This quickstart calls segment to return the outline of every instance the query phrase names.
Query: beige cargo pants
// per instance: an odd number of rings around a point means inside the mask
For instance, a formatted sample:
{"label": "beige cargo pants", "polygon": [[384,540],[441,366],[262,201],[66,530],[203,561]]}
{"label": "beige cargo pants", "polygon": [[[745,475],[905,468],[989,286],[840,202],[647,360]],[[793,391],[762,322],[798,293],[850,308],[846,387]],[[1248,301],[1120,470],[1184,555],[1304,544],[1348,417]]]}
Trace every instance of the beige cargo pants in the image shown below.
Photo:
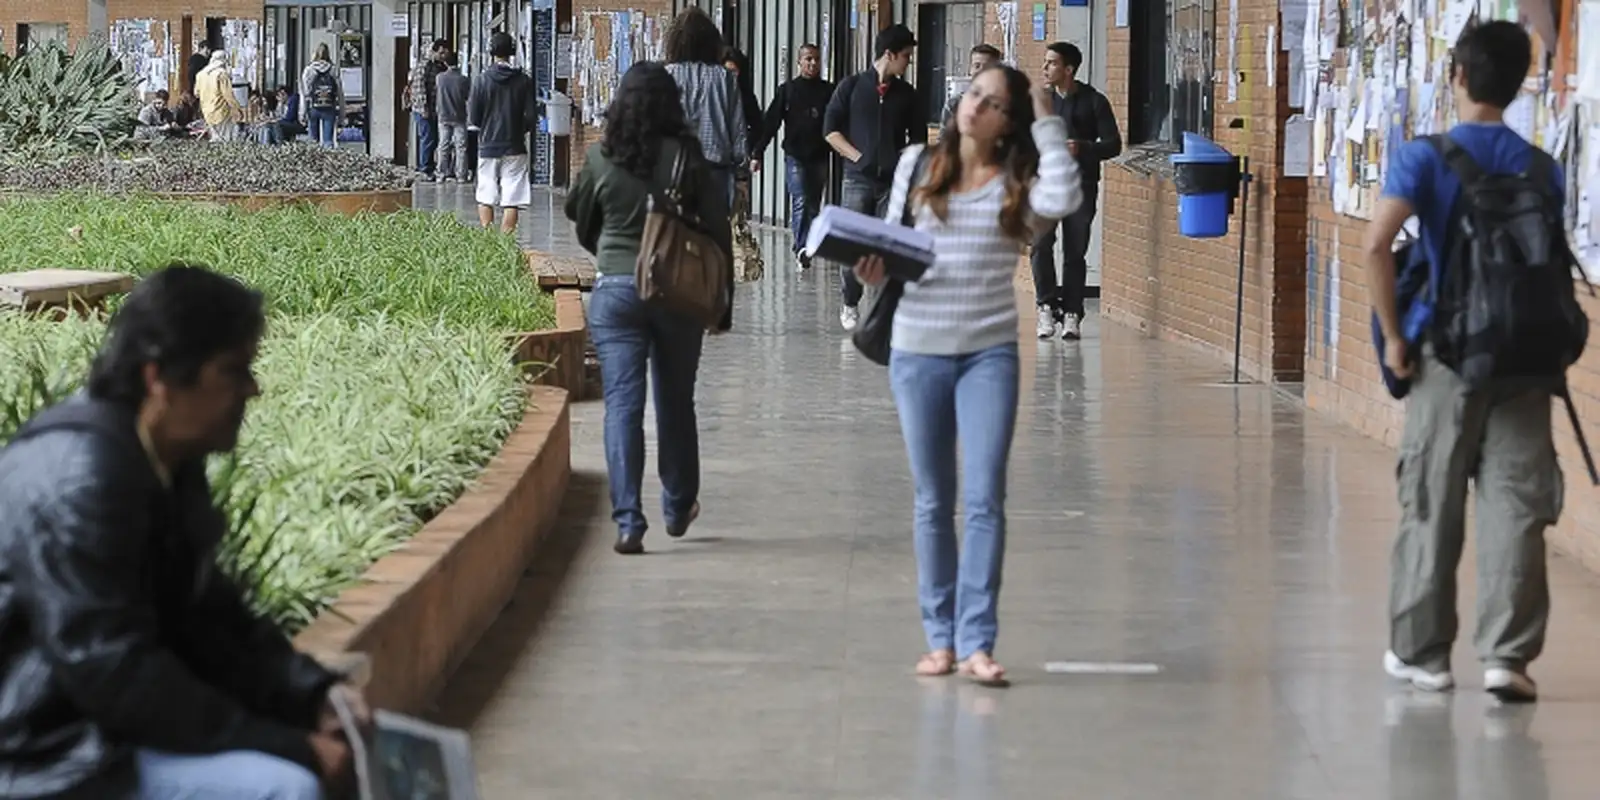
{"label": "beige cargo pants", "polygon": [[1426,352],[1405,403],[1405,426],[1398,469],[1401,524],[1391,557],[1391,650],[1405,663],[1435,672],[1448,670],[1458,626],[1456,575],[1464,544],[1468,479],[1475,483],[1478,594],[1475,645],[1484,666],[1522,669],[1542,651],[1550,605],[1546,566],[1544,530],[1556,521],[1563,504],[1563,479],[1554,448],[1551,429],[1552,395],[1548,390],[1507,383],[1472,393],[1458,376],[1433,358]]}

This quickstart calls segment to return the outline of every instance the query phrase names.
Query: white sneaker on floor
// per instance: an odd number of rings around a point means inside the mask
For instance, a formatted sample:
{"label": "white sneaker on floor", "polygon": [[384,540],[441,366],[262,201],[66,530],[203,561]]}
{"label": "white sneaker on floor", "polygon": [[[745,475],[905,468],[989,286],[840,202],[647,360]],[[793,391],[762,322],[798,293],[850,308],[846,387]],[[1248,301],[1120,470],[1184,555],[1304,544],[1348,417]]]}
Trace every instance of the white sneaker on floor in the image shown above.
{"label": "white sneaker on floor", "polygon": [[1453,676],[1448,672],[1433,673],[1421,668],[1407,664],[1391,651],[1387,651],[1384,657],[1384,668],[1387,674],[1396,679],[1408,682],[1414,687],[1425,691],[1438,692],[1450,690],[1454,685]]}
{"label": "white sneaker on floor", "polygon": [[841,325],[846,332],[852,332],[858,327],[859,321],[859,310],[854,307],[846,306],[841,309],[839,318]]}
{"label": "white sneaker on floor", "polygon": [[1082,317],[1078,315],[1068,314],[1063,324],[1063,329],[1062,338],[1066,340],[1076,340],[1081,339],[1082,335],[1081,325],[1082,323]]}
{"label": "white sneaker on floor", "polygon": [[1049,307],[1041,307],[1037,309],[1037,316],[1036,331],[1038,339],[1050,339],[1054,334],[1056,325],[1053,312]]}
{"label": "white sneaker on floor", "polygon": [[1537,699],[1537,684],[1525,674],[1508,668],[1497,667],[1485,670],[1484,683],[1487,691],[1501,701],[1507,703],[1521,703],[1532,702]]}

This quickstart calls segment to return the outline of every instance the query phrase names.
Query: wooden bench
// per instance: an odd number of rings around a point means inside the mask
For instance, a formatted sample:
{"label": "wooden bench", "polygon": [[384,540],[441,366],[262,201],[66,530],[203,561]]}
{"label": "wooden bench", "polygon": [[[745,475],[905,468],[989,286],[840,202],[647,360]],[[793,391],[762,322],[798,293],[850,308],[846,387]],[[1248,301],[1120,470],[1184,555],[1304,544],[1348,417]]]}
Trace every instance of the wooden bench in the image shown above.
{"label": "wooden bench", "polygon": [[544,291],[553,292],[559,289],[577,289],[581,291],[592,291],[596,273],[594,265],[586,259],[555,255],[547,252],[531,250],[524,252],[529,268],[535,276],[538,286]]}
{"label": "wooden bench", "polygon": [[100,308],[106,299],[131,291],[137,280],[127,274],[72,269],[40,269],[0,275],[0,308],[11,308],[30,312],[49,309],[91,310]]}

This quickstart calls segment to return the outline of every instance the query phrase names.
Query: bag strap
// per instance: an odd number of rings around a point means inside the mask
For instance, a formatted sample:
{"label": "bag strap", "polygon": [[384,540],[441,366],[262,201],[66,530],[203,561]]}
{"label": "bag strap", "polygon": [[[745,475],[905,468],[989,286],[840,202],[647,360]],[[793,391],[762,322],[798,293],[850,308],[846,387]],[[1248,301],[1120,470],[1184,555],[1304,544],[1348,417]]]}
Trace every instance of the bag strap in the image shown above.
{"label": "bag strap", "polygon": [[681,204],[684,195],[682,183],[686,169],[686,154],[687,148],[684,143],[679,142],[677,151],[674,157],[666,190],[669,200],[676,204]]}
{"label": "bag strap", "polygon": [[1462,184],[1464,189],[1475,187],[1483,177],[1483,173],[1475,160],[1467,151],[1446,135],[1434,134],[1425,138],[1444,159],[1447,167],[1455,174]]}

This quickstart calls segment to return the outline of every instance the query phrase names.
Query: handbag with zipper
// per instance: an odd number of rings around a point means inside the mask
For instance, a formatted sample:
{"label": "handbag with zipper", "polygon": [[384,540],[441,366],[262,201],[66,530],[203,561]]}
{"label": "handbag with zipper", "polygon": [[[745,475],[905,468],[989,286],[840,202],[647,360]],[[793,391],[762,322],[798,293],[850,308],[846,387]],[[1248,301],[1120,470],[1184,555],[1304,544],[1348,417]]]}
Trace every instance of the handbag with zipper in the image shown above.
{"label": "handbag with zipper", "polygon": [[684,196],[684,183],[688,162],[687,147],[680,146],[673,160],[670,177],[665,190],[651,194],[635,272],[636,284],[641,300],[690,318],[711,330],[719,324],[730,305],[731,257],[708,233],[695,208],[697,198]]}

